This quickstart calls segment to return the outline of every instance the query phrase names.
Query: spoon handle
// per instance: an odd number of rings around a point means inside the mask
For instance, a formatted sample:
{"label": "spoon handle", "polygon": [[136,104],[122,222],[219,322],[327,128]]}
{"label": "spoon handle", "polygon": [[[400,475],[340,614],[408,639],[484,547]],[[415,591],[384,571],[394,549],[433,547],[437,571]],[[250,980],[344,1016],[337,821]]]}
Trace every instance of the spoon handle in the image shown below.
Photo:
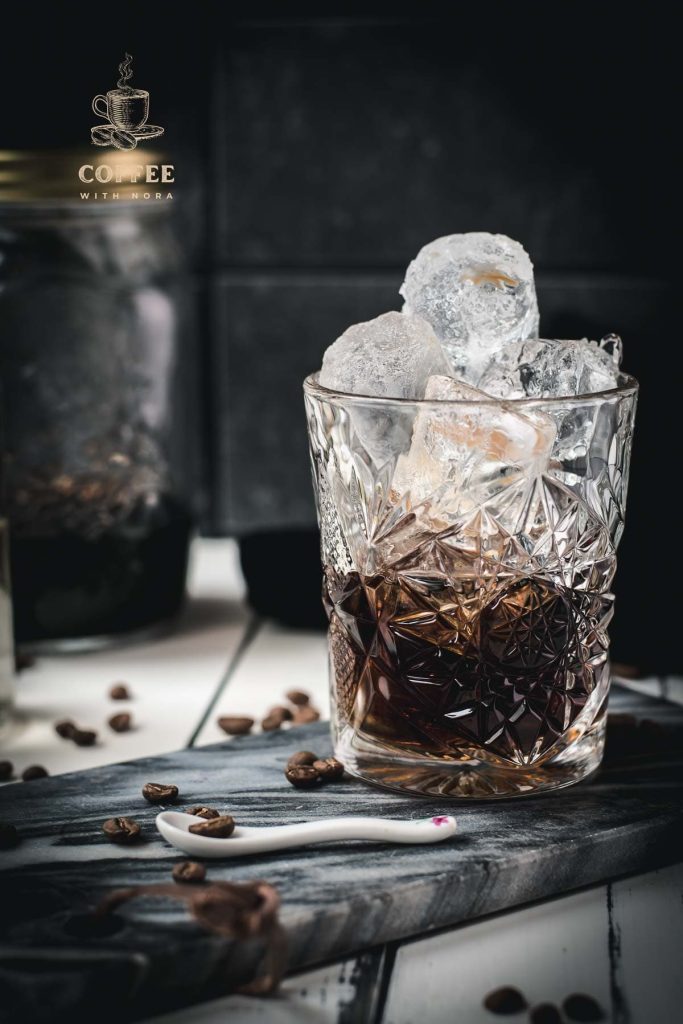
{"label": "spoon handle", "polygon": [[380,818],[362,817],[345,817],[312,821],[290,825],[267,827],[251,830],[241,842],[255,840],[263,850],[271,850],[306,844],[346,840],[365,840],[406,844],[421,844],[435,842],[448,838],[455,830],[455,819],[424,819],[412,821],[400,821]]}

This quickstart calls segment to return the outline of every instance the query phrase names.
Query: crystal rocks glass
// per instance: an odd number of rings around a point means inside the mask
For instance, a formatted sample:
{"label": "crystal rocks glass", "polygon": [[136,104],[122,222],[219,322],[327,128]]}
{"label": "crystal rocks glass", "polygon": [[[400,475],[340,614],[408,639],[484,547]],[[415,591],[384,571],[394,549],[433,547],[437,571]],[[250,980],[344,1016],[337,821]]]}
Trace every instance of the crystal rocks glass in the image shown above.
{"label": "crystal rocks glass", "polygon": [[328,616],[334,750],[351,774],[391,789],[431,795],[483,799],[532,794],[571,785],[596,771],[602,757],[610,676],[608,626],[613,613],[612,583],[623,522],[638,384],[623,374],[616,389],[577,397],[508,401],[416,401],[365,397],[329,391],[312,375],[303,384],[321,536],[325,606]]}

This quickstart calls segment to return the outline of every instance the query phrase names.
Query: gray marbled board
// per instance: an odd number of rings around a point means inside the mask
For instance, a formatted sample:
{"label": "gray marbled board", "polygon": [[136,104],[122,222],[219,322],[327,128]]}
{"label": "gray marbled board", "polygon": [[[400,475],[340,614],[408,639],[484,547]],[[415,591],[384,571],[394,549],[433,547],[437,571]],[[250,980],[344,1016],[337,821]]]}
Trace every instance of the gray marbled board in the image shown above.
{"label": "gray marbled board", "polygon": [[[485,804],[458,804],[393,795],[351,780],[311,793],[294,790],[284,782],[282,768],[289,754],[300,747],[329,752],[328,726],[321,723],[284,732],[270,733],[0,789],[0,820],[16,823],[24,842],[13,851],[0,852],[0,1020],[44,1024],[72,1012],[71,1020],[127,1020],[167,1007],[209,998],[246,980],[258,954],[253,948],[236,949],[198,929],[176,901],[137,901],[122,908],[123,927],[107,938],[74,938],[72,917],[87,912],[106,892],[122,886],[169,881],[172,864],[183,857],[160,839],[154,827],[155,809],[144,802],[139,791],[146,781],[173,782],[181,789],[180,808],[201,802],[229,811],[243,825],[281,823],[346,813],[418,818],[450,810],[459,817],[460,835],[443,845],[415,847],[346,843],[208,864],[210,878],[232,880],[267,879],[280,889],[290,970],[342,956],[361,949],[447,926],[607,879],[682,859],[683,746],[658,758],[620,760],[613,756],[593,781],[546,797]],[[683,708],[614,687],[609,709],[667,724],[683,734]],[[129,815],[142,823],[147,842],[135,848],[113,847],[101,834],[101,821],[112,815]]]}

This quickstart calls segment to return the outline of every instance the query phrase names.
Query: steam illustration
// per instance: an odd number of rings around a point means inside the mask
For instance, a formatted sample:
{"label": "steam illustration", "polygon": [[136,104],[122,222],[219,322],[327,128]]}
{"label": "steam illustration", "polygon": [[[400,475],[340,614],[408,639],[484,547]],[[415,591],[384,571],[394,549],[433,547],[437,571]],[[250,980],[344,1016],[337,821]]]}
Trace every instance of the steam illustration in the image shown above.
{"label": "steam illustration", "polygon": [[132,69],[132,56],[126,52],[125,59],[118,65],[118,72],[120,76],[117,82],[117,88],[127,92],[132,92],[132,87],[128,85],[129,80],[131,79],[133,74]]}

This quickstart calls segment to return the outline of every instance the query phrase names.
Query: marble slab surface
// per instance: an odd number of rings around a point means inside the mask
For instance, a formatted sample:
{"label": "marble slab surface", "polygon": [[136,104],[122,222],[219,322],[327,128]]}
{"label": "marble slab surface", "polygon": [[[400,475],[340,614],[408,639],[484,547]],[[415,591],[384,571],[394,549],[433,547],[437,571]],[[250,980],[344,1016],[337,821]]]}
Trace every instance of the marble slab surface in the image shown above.
{"label": "marble slab surface", "polygon": [[[281,775],[289,753],[301,748],[330,752],[326,724],[308,726],[5,787],[0,793],[0,820],[15,822],[24,840],[15,850],[0,852],[0,991],[0,1020],[20,1021],[19,1006],[31,1024],[47,1024],[69,1011],[90,1020],[126,1020],[213,996],[244,981],[253,970],[258,949],[238,950],[192,924],[178,902],[142,900],[122,908],[117,932],[102,938],[75,936],[74,923],[113,888],[169,881],[172,865],[183,857],[166,845],[153,828],[156,809],[144,803],[139,791],[147,780],[179,785],[181,808],[200,801],[230,812],[243,825],[275,824],[347,813],[419,818],[453,810],[453,803],[416,799],[375,790],[353,780],[310,793],[293,790]],[[210,879],[237,881],[261,878],[277,885],[282,897],[281,920],[287,933],[289,970],[345,956],[383,943],[428,932],[615,877],[683,859],[683,745],[645,759],[614,756],[592,782],[550,796],[489,804],[455,804],[461,832],[451,842],[431,847],[398,847],[347,843],[209,864]],[[615,687],[609,708],[665,724],[683,734],[683,708]],[[145,843],[129,848],[112,846],[101,835],[101,821],[113,815],[133,816],[143,827]]]}

